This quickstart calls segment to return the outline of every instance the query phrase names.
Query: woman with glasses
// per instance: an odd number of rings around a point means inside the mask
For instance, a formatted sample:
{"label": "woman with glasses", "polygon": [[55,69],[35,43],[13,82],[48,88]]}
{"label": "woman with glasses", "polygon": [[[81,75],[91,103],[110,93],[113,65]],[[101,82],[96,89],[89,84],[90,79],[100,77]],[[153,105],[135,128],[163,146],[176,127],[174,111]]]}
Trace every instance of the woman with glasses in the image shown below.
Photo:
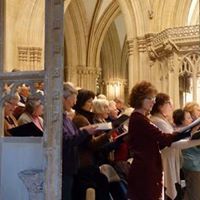
{"label": "woman with glasses", "polygon": [[152,108],[155,103],[155,97],[157,93],[156,88],[149,82],[143,81],[133,86],[130,96],[130,105],[135,109],[131,115],[129,123],[129,146],[130,150],[133,155],[133,162],[132,162],[128,178],[128,198],[132,200],[157,200],[161,199],[162,189],[162,164],[160,151],[160,147],[170,146],[172,142],[176,141],[186,136],[177,132],[171,133],[164,133],[153,124],[148,117],[149,114]]}
{"label": "woman with glasses", "polygon": [[[179,142],[175,142],[169,147],[162,148],[161,154],[164,174],[164,178],[165,198],[167,200],[175,200],[182,199],[183,197],[183,193],[181,189],[180,171],[181,167],[181,150],[199,144],[200,141],[195,140],[191,141],[190,139],[184,139]],[[155,103],[153,107],[151,112],[152,116],[151,115],[151,120],[160,130],[164,132],[173,133],[174,129],[172,117],[173,115],[173,105],[170,98],[168,94],[162,93],[160,93],[156,95]]]}
{"label": "woman with glasses", "polygon": [[[180,185],[180,149],[175,148],[171,147],[169,148],[165,148],[161,147],[162,149],[161,154],[163,166],[164,176],[164,177],[165,199],[169,199],[173,200],[179,198],[181,194]],[[174,129],[172,125],[172,120],[173,108],[170,96],[164,93],[158,93],[156,97],[154,106],[153,107],[151,111],[151,120],[161,131],[169,133],[173,133]],[[178,192],[179,190],[179,196],[178,194],[177,196]]]}
{"label": "woman with glasses", "polygon": [[19,100],[19,96],[17,95],[11,96],[13,95],[8,95],[6,99],[4,105],[4,135],[7,136],[11,136],[11,135],[8,130],[9,129],[14,128],[18,126],[18,123],[16,119],[13,114],[13,113],[15,109],[18,105]]}
{"label": "woman with glasses", "polygon": [[41,117],[43,114],[44,106],[43,106],[39,95],[35,94],[36,95],[32,95],[27,98],[27,101],[25,105],[25,109],[23,113],[21,115],[18,120],[18,124],[21,125],[26,124],[32,122],[42,131],[43,131],[43,118]]}

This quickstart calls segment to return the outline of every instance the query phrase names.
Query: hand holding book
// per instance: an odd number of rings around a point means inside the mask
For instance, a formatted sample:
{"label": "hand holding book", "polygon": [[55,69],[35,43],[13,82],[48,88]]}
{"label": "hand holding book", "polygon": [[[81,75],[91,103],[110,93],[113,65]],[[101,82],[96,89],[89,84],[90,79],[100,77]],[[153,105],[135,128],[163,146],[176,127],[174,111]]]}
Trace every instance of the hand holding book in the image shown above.
{"label": "hand holding book", "polygon": [[200,118],[197,119],[187,126],[186,126],[179,130],[179,132],[183,133],[190,132],[194,130],[196,131],[200,126]]}
{"label": "hand holding book", "polygon": [[200,130],[195,131],[197,132],[192,133],[191,138],[191,140],[198,139],[200,139]]}

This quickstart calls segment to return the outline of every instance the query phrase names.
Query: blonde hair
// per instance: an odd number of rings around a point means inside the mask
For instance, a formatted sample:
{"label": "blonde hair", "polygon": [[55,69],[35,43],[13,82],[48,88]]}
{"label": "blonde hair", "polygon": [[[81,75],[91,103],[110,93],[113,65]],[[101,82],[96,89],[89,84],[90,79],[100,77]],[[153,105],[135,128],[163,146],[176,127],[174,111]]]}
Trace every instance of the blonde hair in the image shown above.
{"label": "blonde hair", "polygon": [[96,99],[94,100],[93,101],[93,112],[97,114],[100,114],[105,112],[105,109],[109,107],[109,103],[108,100],[104,99]]}
{"label": "blonde hair", "polygon": [[188,112],[192,115],[193,115],[196,108],[197,107],[199,107],[200,109],[200,105],[198,103],[194,102],[189,102],[188,104],[187,102],[184,108],[184,110]]}

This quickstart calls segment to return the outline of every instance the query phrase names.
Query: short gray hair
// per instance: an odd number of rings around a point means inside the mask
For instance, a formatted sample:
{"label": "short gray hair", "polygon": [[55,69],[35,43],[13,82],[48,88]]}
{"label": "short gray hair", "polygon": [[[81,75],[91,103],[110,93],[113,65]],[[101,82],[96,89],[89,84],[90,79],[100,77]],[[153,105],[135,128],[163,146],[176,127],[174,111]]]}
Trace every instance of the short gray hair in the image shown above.
{"label": "short gray hair", "polygon": [[16,101],[18,101],[19,103],[20,99],[20,98],[18,94],[16,93],[14,94],[10,94],[6,95],[4,100],[5,102],[9,102],[13,100]]}
{"label": "short gray hair", "polygon": [[65,82],[63,85],[63,96],[64,98],[68,98],[70,96],[74,94],[77,95],[78,93],[77,89],[75,88],[73,84],[69,82]]}
{"label": "short gray hair", "polygon": [[41,97],[40,99],[41,95],[37,94],[32,94],[34,95],[30,95],[27,99],[25,106],[25,111],[31,115],[33,114],[34,110],[35,110],[37,105],[38,105],[38,101],[40,105],[41,103],[42,105]]}

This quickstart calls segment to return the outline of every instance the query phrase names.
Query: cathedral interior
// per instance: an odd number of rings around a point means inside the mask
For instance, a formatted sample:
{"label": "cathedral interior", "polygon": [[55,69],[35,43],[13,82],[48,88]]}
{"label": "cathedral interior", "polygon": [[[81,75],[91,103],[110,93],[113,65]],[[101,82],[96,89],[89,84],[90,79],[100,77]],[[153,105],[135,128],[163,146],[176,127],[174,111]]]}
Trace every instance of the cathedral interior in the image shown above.
{"label": "cathedral interior", "polygon": [[[104,94],[110,99],[119,98],[128,103],[128,96],[133,85],[141,80],[146,80],[151,82],[157,87],[158,91],[169,94],[177,108],[182,106],[189,101],[200,102],[200,63],[199,0],[28,0],[0,0],[0,77],[1,93],[0,112],[3,113],[3,105],[6,94],[4,90],[5,85],[12,85],[11,92],[15,93],[17,88],[26,82],[32,90],[35,83],[39,81],[44,82],[45,90],[45,130],[47,134],[42,141],[35,141],[39,146],[42,142],[41,149],[45,155],[45,199],[60,199],[60,187],[61,181],[60,172],[61,158],[60,154],[61,138],[60,133],[55,136],[54,132],[61,132],[62,107],[61,103],[62,91],[62,82],[73,82],[77,87],[89,89],[98,94]],[[0,145],[0,174],[2,178],[0,185],[3,184],[3,175],[8,159],[4,154],[9,145],[21,142],[17,140],[9,142],[9,138],[2,138]],[[0,200],[14,200],[10,197],[4,199],[2,195],[6,193],[0,190]],[[3,114],[0,118],[1,122],[0,127],[3,133]],[[17,199],[23,200],[27,198],[19,195]]]}

